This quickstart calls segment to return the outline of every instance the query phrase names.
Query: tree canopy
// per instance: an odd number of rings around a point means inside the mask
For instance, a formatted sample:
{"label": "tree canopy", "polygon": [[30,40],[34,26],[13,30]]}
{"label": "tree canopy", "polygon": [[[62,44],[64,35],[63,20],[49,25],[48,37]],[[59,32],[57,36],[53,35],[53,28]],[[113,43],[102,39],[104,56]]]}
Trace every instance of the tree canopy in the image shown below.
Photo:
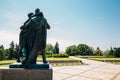
{"label": "tree canopy", "polygon": [[74,45],[70,46],[66,48],[66,53],[69,55],[93,55],[93,51],[92,48],[85,44],[79,44],[78,46]]}

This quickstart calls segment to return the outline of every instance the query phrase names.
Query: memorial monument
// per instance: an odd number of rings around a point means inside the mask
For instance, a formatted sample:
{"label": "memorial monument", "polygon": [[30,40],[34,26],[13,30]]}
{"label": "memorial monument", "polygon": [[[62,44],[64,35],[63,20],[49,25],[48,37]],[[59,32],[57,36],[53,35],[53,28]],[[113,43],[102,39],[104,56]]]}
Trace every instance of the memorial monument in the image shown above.
{"label": "memorial monument", "polygon": [[[28,16],[28,20],[26,20],[22,26],[20,28],[21,32],[20,30],[19,41],[19,49],[17,57],[17,62],[9,65],[9,69],[7,70],[1,70],[3,71],[2,73],[2,77],[3,79],[1,80],[52,80],[52,67],[46,59],[45,49],[46,47],[47,31],[47,29],[50,29],[50,25],[47,22],[47,21],[44,16],[42,12],[41,13],[39,8],[38,7],[35,11],[35,13],[29,13]],[[38,53],[41,53],[43,62],[37,62],[37,59]],[[20,55],[23,54],[24,59],[22,60],[20,59]],[[22,76],[19,75],[24,75]],[[12,75],[13,74],[15,75]]]}
{"label": "memorial monument", "polygon": [[45,50],[46,44],[47,29],[50,29],[50,27],[43,15],[42,12],[41,13],[39,9],[36,9],[35,12],[35,14],[31,13],[28,14],[29,19],[26,21],[22,27],[20,27],[21,30],[19,40],[20,50],[19,50],[17,62],[20,62],[20,56],[19,58],[20,53],[23,53],[24,57],[25,57],[23,61],[22,60],[22,64],[34,64],[36,63],[37,55],[38,57],[38,52],[41,52],[43,60],[43,63],[49,63],[46,60]]}

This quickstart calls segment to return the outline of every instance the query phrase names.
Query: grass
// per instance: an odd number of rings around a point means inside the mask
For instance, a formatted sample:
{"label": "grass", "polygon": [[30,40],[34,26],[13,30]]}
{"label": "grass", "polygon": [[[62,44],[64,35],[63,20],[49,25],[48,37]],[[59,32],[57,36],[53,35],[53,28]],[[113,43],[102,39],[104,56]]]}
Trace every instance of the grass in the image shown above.
{"label": "grass", "polygon": [[76,63],[78,62],[75,62],[71,63],[55,63],[57,64],[52,63],[51,62],[52,66],[56,67],[54,66],[70,66],[81,65],[83,63],[80,62]]}
{"label": "grass", "polygon": [[[72,58],[47,58],[48,62],[49,62],[53,65],[51,66],[68,66],[75,65],[79,65],[83,64],[81,60],[76,60]],[[13,63],[17,61],[15,60],[2,60],[4,61],[0,61],[0,66],[8,66],[8,65]],[[42,58],[38,56],[37,61],[42,61]]]}
{"label": "grass", "polygon": [[15,60],[2,60],[4,61],[0,61],[0,67],[8,67],[10,63],[11,64],[15,62],[17,61]]}
{"label": "grass", "polygon": [[120,64],[120,58],[89,58],[87,59],[94,60],[104,62],[106,62],[116,64]]}
{"label": "grass", "polygon": [[16,62],[16,60],[2,60],[4,61],[0,61],[0,65],[6,65]]}
{"label": "grass", "polygon": [[[56,67],[54,66],[68,66],[79,65],[83,64],[81,60],[76,60],[72,58],[47,58],[48,62],[49,62],[53,65],[52,66]],[[36,60],[41,61],[42,59],[38,57],[38,59]]]}
{"label": "grass", "polygon": [[78,58],[105,58],[107,57],[101,56],[75,56]]}
{"label": "grass", "polygon": [[86,58],[86,59],[98,61],[111,63],[116,64],[120,64],[120,58],[110,58],[102,56],[77,56],[75,57],[82,58]]}
{"label": "grass", "polygon": [[120,58],[88,58],[88,59],[101,61],[112,60],[119,60],[120,62]]}
{"label": "grass", "polygon": [[[66,60],[76,60],[72,58],[47,58],[48,62],[50,60],[57,60],[58,61],[63,60],[61,61]],[[37,60],[42,60],[42,58],[37,58]]]}

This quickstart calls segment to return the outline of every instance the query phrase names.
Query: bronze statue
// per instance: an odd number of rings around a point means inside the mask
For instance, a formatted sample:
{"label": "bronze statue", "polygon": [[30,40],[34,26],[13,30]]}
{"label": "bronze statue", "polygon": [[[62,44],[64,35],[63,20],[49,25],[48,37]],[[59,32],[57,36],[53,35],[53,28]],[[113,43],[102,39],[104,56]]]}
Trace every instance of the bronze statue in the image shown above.
{"label": "bronze statue", "polygon": [[22,64],[35,64],[37,59],[38,53],[39,52],[41,52],[43,61],[43,63],[48,63],[46,59],[45,49],[46,47],[47,30],[47,29],[51,29],[50,28],[49,24],[48,24],[46,19],[44,17],[42,12],[39,12],[41,11],[37,8],[35,11],[35,14],[31,13],[28,14],[28,19],[24,24],[22,27],[20,27],[21,30],[19,38],[19,43],[20,47],[19,49],[17,62],[20,62],[20,53],[23,53],[24,57],[24,61],[23,59]]}

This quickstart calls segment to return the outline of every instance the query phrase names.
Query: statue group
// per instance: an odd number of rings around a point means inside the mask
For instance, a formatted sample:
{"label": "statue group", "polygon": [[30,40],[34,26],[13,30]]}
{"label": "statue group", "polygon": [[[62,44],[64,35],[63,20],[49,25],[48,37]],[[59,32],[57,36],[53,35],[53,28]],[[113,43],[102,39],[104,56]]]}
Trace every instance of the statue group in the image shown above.
{"label": "statue group", "polygon": [[22,64],[26,65],[31,64],[36,64],[36,60],[37,60],[38,53],[41,53],[43,61],[43,63],[48,63],[46,59],[45,49],[46,47],[47,30],[48,29],[50,29],[50,27],[42,12],[39,11],[41,10],[37,8],[35,11],[35,13],[29,13],[28,16],[28,20],[26,21],[25,22],[20,28],[21,29],[19,37],[19,50],[17,58],[17,62],[21,62],[20,57],[21,53],[23,54],[24,58],[22,61]]}

